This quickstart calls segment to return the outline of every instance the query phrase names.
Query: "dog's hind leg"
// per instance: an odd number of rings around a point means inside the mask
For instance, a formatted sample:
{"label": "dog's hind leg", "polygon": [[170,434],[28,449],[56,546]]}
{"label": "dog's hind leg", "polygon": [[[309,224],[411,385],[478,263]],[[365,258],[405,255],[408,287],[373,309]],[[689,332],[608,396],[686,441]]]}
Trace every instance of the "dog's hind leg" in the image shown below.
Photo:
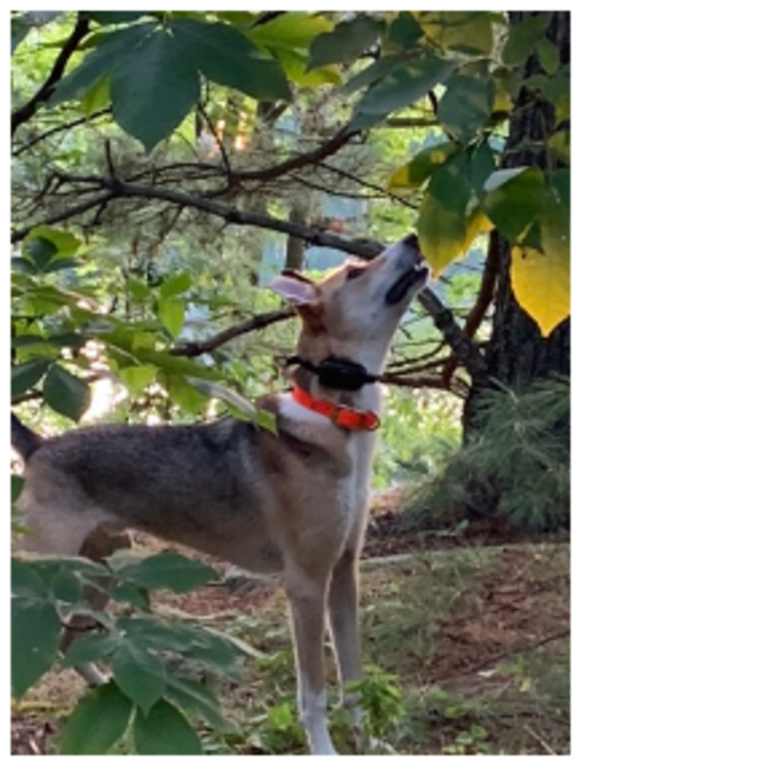
{"label": "dog's hind leg", "polygon": [[[72,510],[53,503],[44,495],[47,502],[40,502],[29,493],[23,493],[18,503],[19,509],[30,532],[27,542],[28,549],[44,554],[58,556],[82,556],[101,562],[119,548],[130,547],[130,538],[123,534],[109,534],[99,524],[104,515],[96,510],[90,511],[78,503],[72,502]],[[89,617],[75,615],[67,624],[60,646],[61,652],[66,652],[73,641],[96,625],[96,621]],[[104,608],[108,602],[108,583],[104,582],[104,590],[87,587],[84,593],[85,598],[93,609],[99,610]],[[96,666],[92,663],[74,668],[91,685],[105,684],[108,680]]]}
{"label": "dog's hind leg", "polygon": [[[78,554],[101,564],[115,551],[131,547],[131,540],[128,533],[116,534],[109,533],[101,527],[96,527],[83,541]],[[69,620],[59,648],[64,653],[77,638],[97,627],[97,623],[92,617],[76,615]],[[106,578],[100,589],[90,586],[85,587],[83,596],[93,610],[103,610],[109,601],[108,591],[112,583]],[[90,685],[101,685],[107,683],[109,679],[93,662],[74,668]]]}
{"label": "dog's hind leg", "polygon": [[358,695],[347,695],[345,688],[348,684],[362,680],[362,664],[358,617],[358,557],[353,550],[346,550],[333,568],[329,591],[328,603],[331,628],[336,659],[344,689],[343,694],[343,702],[352,712],[358,745],[362,737],[362,714],[358,702]]}
{"label": "dog's hind leg", "polygon": [[307,572],[294,563],[285,566],[285,589],[289,600],[298,683],[298,703],[301,722],[309,741],[311,753],[321,755],[335,755],[336,751],[330,738],[327,723],[324,658],[325,610],[329,573],[316,574]]}

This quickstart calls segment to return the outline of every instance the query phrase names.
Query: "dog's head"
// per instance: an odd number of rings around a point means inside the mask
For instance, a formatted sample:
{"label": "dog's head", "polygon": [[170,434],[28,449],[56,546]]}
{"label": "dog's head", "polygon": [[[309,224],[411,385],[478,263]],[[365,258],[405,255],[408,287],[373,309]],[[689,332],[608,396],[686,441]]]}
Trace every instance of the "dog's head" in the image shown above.
{"label": "dog's head", "polygon": [[313,351],[312,356],[319,354],[357,360],[371,370],[381,366],[398,324],[414,296],[426,283],[430,271],[422,259],[416,235],[412,234],[391,246],[371,261],[351,260],[316,282],[300,274],[286,271],[268,286],[295,306],[304,326],[300,344],[302,352]]}

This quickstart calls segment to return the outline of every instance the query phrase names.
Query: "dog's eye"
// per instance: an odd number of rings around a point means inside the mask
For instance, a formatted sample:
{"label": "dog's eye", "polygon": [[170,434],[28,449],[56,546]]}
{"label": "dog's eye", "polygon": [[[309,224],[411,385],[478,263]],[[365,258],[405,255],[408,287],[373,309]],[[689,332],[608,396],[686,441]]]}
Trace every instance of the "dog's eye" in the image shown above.
{"label": "dog's eye", "polygon": [[366,268],[362,267],[351,267],[347,272],[346,278],[349,280],[354,279],[364,274]]}

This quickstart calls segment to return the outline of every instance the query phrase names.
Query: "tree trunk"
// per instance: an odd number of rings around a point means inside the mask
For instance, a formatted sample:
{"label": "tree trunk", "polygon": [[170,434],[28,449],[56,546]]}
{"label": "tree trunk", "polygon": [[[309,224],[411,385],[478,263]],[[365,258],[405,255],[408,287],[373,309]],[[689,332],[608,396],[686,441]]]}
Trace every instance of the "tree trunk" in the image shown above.
{"label": "tree trunk", "polygon": [[[304,265],[305,251],[305,244],[304,240],[294,236],[288,236],[287,243],[285,264],[286,268],[298,271],[302,270]],[[303,226],[306,226],[306,210],[303,204],[299,200],[292,203],[289,215],[289,222]]]}
{"label": "tree trunk", "polygon": [[[510,278],[511,253],[509,243],[494,231],[490,238],[489,248],[496,248],[500,263],[491,336],[486,355],[490,378],[519,391],[533,381],[555,373],[570,375],[570,319],[566,320],[553,331],[548,338],[543,338],[537,325],[519,304],[514,294]],[[553,165],[543,147],[531,147],[530,143],[538,143],[548,138],[554,129],[554,111],[551,105],[536,98],[526,88],[522,88],[510,121],[503,162],[503,167],[535,166],[547,171]],[[554,12],[546,35],[558,48],[562,65],[570,62],[570,12]],[[464,441],[468,442],[477,435],[476,404],[485,386],[480,382],[473,382],[463,412]],[[542,71],[533,53],[525,66],[525,77]],[[538,15],[533,12],[508,12],[511,24],[517,23],[530,15]]]}

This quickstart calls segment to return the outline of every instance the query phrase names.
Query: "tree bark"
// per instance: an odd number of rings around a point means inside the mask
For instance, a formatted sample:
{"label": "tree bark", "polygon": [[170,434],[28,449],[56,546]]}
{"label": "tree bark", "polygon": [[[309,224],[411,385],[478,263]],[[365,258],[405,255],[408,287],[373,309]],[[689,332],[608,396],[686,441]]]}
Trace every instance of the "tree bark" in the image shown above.
{"label": "tree bark", "polygon": [[[477,436],[476,414],[478,401],[488,385],[505,384],[518,391],[535,381],[555,373],[570,375],[570,319],[566,320],[553,331],[548,338],[543,338],[537,325],[517,302],[510,279],[511,252],[508,242],[494,231],[489,242],[490,253],[499,259],[499,267],[492,330],[486,354],[489,381],[473,380],[463,413],[464,442],[468,442]],[[554,111],[552,105],[538,99],[527,88],[522,88],[510,121],[503,162],[503,167],[534,166],[546,170],[555,165],[546,154],[544,147],[531,147],[530,143],[539,143],[548,138],[554,127]],[[570,61],[570,12],[554,12],[546,36],[558,47],[562,66]],[[525,65],[525,77],[542,71],[533,53]],[[511,25],[537,13],[532,12],[508,12]]]}

